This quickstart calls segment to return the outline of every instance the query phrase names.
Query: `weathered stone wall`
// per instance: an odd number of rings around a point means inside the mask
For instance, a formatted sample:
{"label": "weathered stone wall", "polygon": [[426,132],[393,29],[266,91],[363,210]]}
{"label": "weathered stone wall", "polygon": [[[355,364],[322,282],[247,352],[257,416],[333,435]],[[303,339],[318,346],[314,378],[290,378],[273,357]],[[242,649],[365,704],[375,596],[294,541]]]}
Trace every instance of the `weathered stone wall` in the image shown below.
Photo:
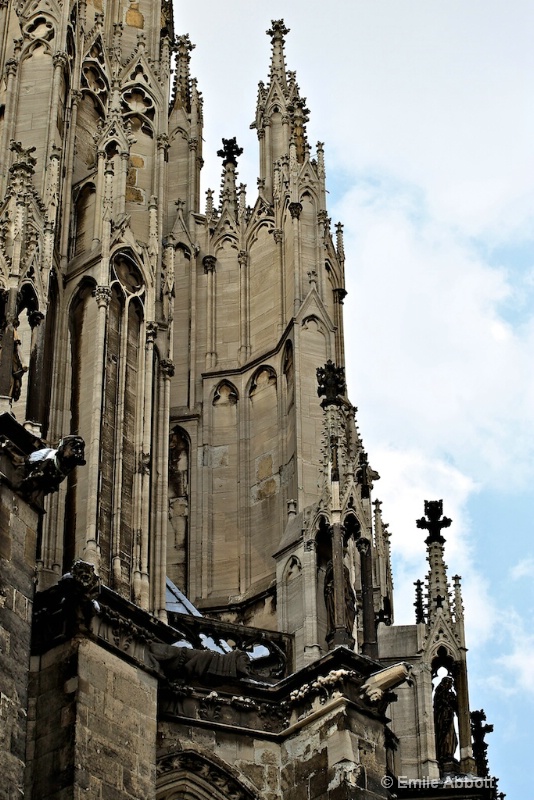
{"label": "weathered stone wall", "polygon": [[36,719],[30,753],[33,758],[28,778],[30,787],[27,797],[37,800],[91,797],[101,800],[150,800],[155,797],[156,723],[156,679],[87,639],[63,645],[34,660],[33,688]]}
{"label": "weathered stone wall", "polygon": [[356,797],[360,800],[370,800],[374,798],[386,798],[390,795],[380,782],[386,774],[386,751],[384,739],[384,727],[381,721],[363,716],[343,700],[334,700],[325,707],[319,710],[281,746],[281,767],[282,797],[286,800],[343,800]]}
{"label": "weathered stone wall", "polygon": [[5,800],[22,797],[25,754],[26,720],[30,650],[32,602],[34,590],[35,558],[38,512],[19,497],[6,483],[0,482],[0,776],[0,799]]}

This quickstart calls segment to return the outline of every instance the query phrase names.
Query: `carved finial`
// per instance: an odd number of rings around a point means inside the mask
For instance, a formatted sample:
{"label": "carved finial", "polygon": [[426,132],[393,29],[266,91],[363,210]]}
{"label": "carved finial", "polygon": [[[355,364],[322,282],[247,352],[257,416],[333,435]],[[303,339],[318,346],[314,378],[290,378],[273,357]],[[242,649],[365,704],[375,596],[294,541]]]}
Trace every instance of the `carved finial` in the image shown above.
{"label": "carved finial", "polygon": [[450,527],[452,520],[446,517],[441,518],[443,513],[443,501],[425,501],[424,506],[426,518],[423,517],[416,521],[417,527],[423,529],[429,530],[429,535],[425,541],[427,545],[434,543],[444,544],[445,540],[441,533],[441,529]]}
{"label": "carved finial", "polygon": [[237,145],[236,136],[231,139],[222,139],[223,144],[223,148],[217,151],[217,155],[223,159],[223,168],[230,164],[237,166],[237,157],[243,153],[243,149]]}
{"label": "carved finial", "polygon": [[31,155],[36,151],[36,147],[24,148],[21,142],[10,140],[10,150],[15,154],[14,165],[23,165],[32,169],[32,171],[36,163],[36,159]]}
{"label": "carved finial", "polygon": [[213,190],[209,189],[206,192],[206,217],[211,218],[213,215],[214,208],[213,201]]}
{"label": "carved finial", "polygon": [[330,405],[340,406],[342,402],[340,396],[346,394],[345,372],[343,367],[338,367],[329,359],[324,367],[318,368],[316,372],[318,384],[318,396],[325,396],[321,403],[322,408],[326,409]]}

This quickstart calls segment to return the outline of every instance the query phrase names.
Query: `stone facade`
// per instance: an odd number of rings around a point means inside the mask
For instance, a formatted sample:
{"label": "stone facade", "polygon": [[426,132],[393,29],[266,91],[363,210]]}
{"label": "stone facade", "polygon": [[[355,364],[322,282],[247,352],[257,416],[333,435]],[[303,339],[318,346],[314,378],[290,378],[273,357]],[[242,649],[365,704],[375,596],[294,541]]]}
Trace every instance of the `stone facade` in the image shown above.
{"label": "stone facade", "polygon": [[209,191],[201,208],[203,98],[191,73],[192,42],[176,32],[169,0],[2,0],[0,9],[0,631],[1,798],[127,800],[212,800],[341,800],[345,798],[495,798],[480,721],[473,755],[460,578],[448,579],[442,530],[450,524],[439,501],[428,502],[418,527],[427,531],[429,574],[417,587],[415,625],[394,626],[389,530],[373,492],[379,475],[369,462],[344,383],[343,303],[345,258],[341,223],[332,230],[326,204],[324,147],[307,142],[308,108],[284,56],[286,28],[282,20],[272,21],[269,78],[260,83],[254,120],[260,156],[258,191],[251,199],[238,179],[239,143],[223,139],[220,198]]}

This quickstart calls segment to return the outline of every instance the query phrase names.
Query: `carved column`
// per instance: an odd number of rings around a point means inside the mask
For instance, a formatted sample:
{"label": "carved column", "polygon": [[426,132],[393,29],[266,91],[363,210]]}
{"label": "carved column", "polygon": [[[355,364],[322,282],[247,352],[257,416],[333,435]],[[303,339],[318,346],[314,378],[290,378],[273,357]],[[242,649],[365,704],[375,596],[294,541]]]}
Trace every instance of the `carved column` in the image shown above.
{"label": "carved column", "polygon": [[[95,208],[101,208],[103,204],[105,191],[104,186],[105,182],[104,177],[106,162],[106,156],[104,150],[99,150],[97,153],[97,168],[96,187]],[[94,232],[93,247],[97,246],[102,240],[103,219],[102,214],[97,213],[95,219],[95,227]]]}
{"label": "carved column", "polygon": [[156,257],[156,296],[160,297],[161,288],[160,284],[162,272],[163,253],[162,248],[159,244],[164,226],[164,211],[166,194],[165,191],[165,180],[166,164],[168,157],[168,152],[170,146],[168,136],[164,133],[157,136],[157,155],[156,194],[158,201],[157,209],[158,245]]}
{"label": "carved column", "polygon": [[240,336],[239,359],[239,364],[243,366],[250,354],[249,331],[249,301],[248,258],[248,254],[246,250],[241,250],[238,255],[238,260],[240,267]]}
{"label": "carved column", "polygon": [[345,583],[344,564],[343,557],[344,553],[343,546],[343,528],[340,522],[335,521],[331,527],[332,545],[332,557],[334,600],[334,632],[328,636],[329,640],[329,646],[334,647],[337,645],[345,645],[352,648],[354,645],[354,640],[348,629],[345,590]]}
{"label": "carved column", "polygon": [[72,179],[74,167],[74,156],[75,136],[77,124],[78,107],[83,97],[82,91],[74,90],[71,93],[70,120],[66,119],[67,139],[65,147],[65,176],[62,193],[62,198],[63,212],[61,215],[59,223],[61,226],[61,237],[60,254],[63,272],[66,268],[66,263],[69,256],[69,244],[70,224],[72,201]]}
{"label": "carved column", "polygon": [[0,359],[0,400],[2,400],[2,405],[0,411],[10,411],[11,405],[13,399],[14,386],[15,350],[16,346],[15,341],[16,336],[15,332],[18,325],[17,306],[17,300],[18,294],[16,286],[11,286],[5,294],[5,323],[3,329],[0,329],[1,340]]}
{"label": "carved column", "polygon": [[285,261],[283,243],[284,239],[283,234],[283,230],[278,228],[273,230],[273,237],[276,245],[279,273],[279,280],[280,302],[279,310],[278,333],[279,337],[283,333],[286,321],[286,288]]}
{"label": "carved column", "polygon": [[272,187],[271,168],[273,159],[272,144],[272,129],[270,120],[266,120],[264,130],[264,170],[261,177],[265,179],[265,185],[266,195],[271,198],[272,195]]}
{"label": "carved column", "polygon": [[17,82],[18,60],[11,59],[5,63],[5,71],[7,83],[6,90],[6,106],[4,116],[4,120],[0,142],[0,197],[4,197],[7,185],[8,170],[10,155],[9,141],[14,137],[14,126],[17,97]]}
{"label": "carved column", "polygon": [[345,361],[344,342],[343,315],[343,303],[347,293],[344,288],[337,288],[333,290],[334,298],[334,323],[336,327],[335,339],[336,351],[336,363],[344,365]]}
{"label": "carved column", "polygon": [[458,725],[460,756],[460,772],[468,774],[472,774],[476,772],[476,767],[472,749],[471,726],[467,672],[467,668],[464,649],[462,653],[463,657],[461,661],[455,665],[454,676],[454,682],[458,700]]}
{"label": "carved column", "polygon": [[189,139],[189,176],[188,185],[189,189],[188,206],[188,211],[196,210],[195,206],[197,179],[196,181],[197,162],[198,138],[194,137]]}
{"label": "carved column", "polygon": [[99,570],[100,552],[98,541],[98,527],[99,472],[102,412],[102,398],[104,375],[104,361],[107,318],[108,310],[111,298],[111,290],[109,286],[100,285],[95,288],[94,295],[98,308],[98,314],[95,347],[95,361],[96,369],[93,378],[92,412],[91,423],[91,435],[88,443],[88,473],[87,477],[89,488],[88,492],[87,515],[88,524],[87,528],[83,559],[94,565],[97,575]]}
{"label": "carved column", "polygon": [[152,426],[153,412],[152,404],[154,369],[154,344],[157,333],[157,324],[153,322],[148,322],[146,330],[145,359],[145,381],[143,438],[140,468],[141,472],[141,515],[139,532],[138,559],[134,576],[134,595],[137,603],[143,608],[149,609],[149,567],[150,495],[153,453],[152,448],[153,437]]}
{"label": "carved column", "polygon": [[362,653],[372,658],[378,658],[378,651],[374,605],[373,575],[372,554],[372,545],[370,540],[364,537],[359,537],[356,541],[356,545],[360,554],[362,595],[363,637]]}
{"label": "carved column", "polygon": [[170,386],[171,378],[174,374],[174,363],[168,359],[160,361],[160,405],[158,413],[156,485],[156,524],[154,553],[155,557],[153,580],[154,614],[164,621],[167,622],[166,603],[166,565],[167,543],[168,503],[168,458],[169,436],[170,402]]}
{"label": "carved column", "polygon": [[303,566],[304,596],[304,663],[310,663],[318,658],[322,652],[318,641],[317,616],[317,560],[316,543],[314,539],[304,542]]}
{"label": "carved column", "polygon": [[214,256],[210,255],[206,255],[203,260],[204,271],[207,276],[207,330],[206,369],[211,369],[216,366],[217,356],[215,346],[216,307],[215,298],[215,270],[216,260]]}
{"label": "carved column", "polygon": [[260,176],[264,176],[266,174],[267,170],[266,166],[267,162],[266,156],[265,137],[265,128],[257,128],[257,134],[259,145],[259,152]]}
{"label": "carved column", "polygon": [[299,221],[302,208],[301,202],[292,202],[288,205],[292,220],[293,233],[294,289],[294,313],[296,314],[300,306],[301,299],[300,260]]}
{"label": "carved column", "polygon": [[50,100],[49,121],[48,126],[46,147],[44,157],[44,163],[46,165],[52,152],[52,148],[55,144],[55,138],[60,135],[57,129],[57,124],[58,110],[60,99],[59,97],[62,75],[68,62],[68,57],[66,52],[61,51],[55,53],[53,57],[53,64],[54,68],[53,72],[52,85]]}

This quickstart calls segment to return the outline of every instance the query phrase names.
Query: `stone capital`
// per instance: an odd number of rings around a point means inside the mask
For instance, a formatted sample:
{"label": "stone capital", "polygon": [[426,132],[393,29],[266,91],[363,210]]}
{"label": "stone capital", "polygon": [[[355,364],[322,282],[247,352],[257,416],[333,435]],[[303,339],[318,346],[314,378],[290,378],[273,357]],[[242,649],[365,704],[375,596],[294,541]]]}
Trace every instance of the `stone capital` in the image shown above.
{"label": "stone capital", "polygon": [[108,308],[111,298],[112,292],[111,287],[107,286],[100,285],[95,287],[93,291],[93,295],[97,302],[99,308]]}
{"label": "stone capital", "polygon": [[367,555],[370,551],[371,545],[370,540],[364,537],[359,537],[356,541],[356,546],[358,550],[361,555]]}
{"label": "stone capital", "polygon": [[299,219],[302,211],[302,204],[299,202],[292,202],[288,206],[292,219]]}
{"label": "stone capital", "polygon": [[345,297],[347,296],[347,291],[343,288],[339,287],[341,288],[335,288],[333,291],[335,304],[336,303],[340,305],[343,305]]}
{"label": "stone capital", "polygon": [[146,324],[146,338],[147,344],[153,343],[157,335],[158,327],[157,323],[153,321],[148,321]]}
{"label": "stone capital", "polygon": [[28,311],[28,319],[30,326],[32,330],[39,325],[43,321],[45,317],[43,313],[37,310]]}
{"label": "stone capital", "polygon": [[165,379],[169,379],[174,376],[175,372],[175,366],[173,361],[169,359],[164,359],[160,361],[160,370],[162,374]]}
{"label": "stone capital", "polygon": [[203,264],[205,274],[211,273],[215,272],[216,260],[215,256],[211,255],[205,255],[202,262]]}

